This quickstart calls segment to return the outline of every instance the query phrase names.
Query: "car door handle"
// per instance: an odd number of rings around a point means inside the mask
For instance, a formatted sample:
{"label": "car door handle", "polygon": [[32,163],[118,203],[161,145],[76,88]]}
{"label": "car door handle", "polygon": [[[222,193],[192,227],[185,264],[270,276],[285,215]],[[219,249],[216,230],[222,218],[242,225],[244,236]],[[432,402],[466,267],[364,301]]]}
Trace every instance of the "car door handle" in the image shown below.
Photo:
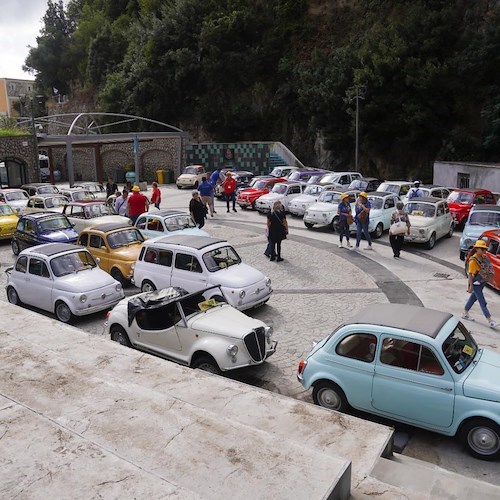
{"label": "car door handle", "polygon": [[439,389],[445,391],[450,392],[454,389],[451,387],[440,387]]}

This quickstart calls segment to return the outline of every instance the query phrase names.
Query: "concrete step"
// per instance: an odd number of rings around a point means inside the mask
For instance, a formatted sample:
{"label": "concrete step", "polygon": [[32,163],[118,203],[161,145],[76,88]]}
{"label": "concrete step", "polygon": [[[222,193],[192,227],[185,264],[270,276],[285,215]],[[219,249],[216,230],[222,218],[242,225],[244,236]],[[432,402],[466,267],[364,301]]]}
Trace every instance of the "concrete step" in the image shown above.
{"label": "concrete step", "polygon": [[436,465],[403,455],[394,454],[391,459],[380,458],[372,472],[371,476],[383,482],[428,498],[434,498],[456,500],[470,500],[474,499],[489,500],[498,500],[500,496],[500,487],[474,479],[468,478],[442,468]]}

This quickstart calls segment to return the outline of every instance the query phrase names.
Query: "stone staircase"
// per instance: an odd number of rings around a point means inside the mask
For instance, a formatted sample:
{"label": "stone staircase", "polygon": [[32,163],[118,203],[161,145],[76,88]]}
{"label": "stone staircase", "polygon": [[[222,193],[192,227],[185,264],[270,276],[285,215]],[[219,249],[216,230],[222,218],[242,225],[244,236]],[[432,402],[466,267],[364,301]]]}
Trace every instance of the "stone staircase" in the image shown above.
{"label": "stone staircase", "polygon": [[269,155],[268,163],[269,171],[271,171],[276,167],[288,166],[285,160],[278,154],[273,152],[272,151]]}

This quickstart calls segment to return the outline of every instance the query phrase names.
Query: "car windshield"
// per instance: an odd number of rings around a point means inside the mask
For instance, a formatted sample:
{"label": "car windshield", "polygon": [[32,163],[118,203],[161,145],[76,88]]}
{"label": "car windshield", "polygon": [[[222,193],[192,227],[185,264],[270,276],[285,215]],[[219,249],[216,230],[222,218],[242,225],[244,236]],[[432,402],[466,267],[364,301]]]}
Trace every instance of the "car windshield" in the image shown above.
{"label": "car windshield", "polygon": [[210,289],[180,299],[178,303],[180,306],[186,318],[194,314],[197,314],[227,303],[220,289],[216,288],[210,288]]}
{"label": "car windshield", "polygon": [[85,219],[89,219],[103,216],[114,215],[114,211],[110,207],[103,203],[104,204],[94,204],[87,206],[86,205],[84,209]]}
{"label": "car windshield", "polygon": [[25,200],[29,198],[27,194],[28,193],[22,192],[24,191],[20,191],[18,192],[6,193],[5,195],[5,199],[10,202],[11,201]]}
{"label": "car windshield", "polygon": [[465,192],[457,191],[453,191],[448,197],[447,201],[451,202],[455,202],[463,204],[471,204],[473,200],[473,194]]}
{"label": "car windshield", "polygon": [[45,204],[46,208],[54,208],[63,207],[67,202],[66,198],[62,196],[54,197],[46,198],[45,200]]}
{"label": "car windshield", "polygon": [[229,246],[224,246],[208,252],[203,255],[203,260],[207,268],[211,272],[215,272],[232,266],[241,263],[241,260],[239,256],[236,252],[233,247]]}
{"label": "car windshield", "polygon": [[282,194],[286,194],[287,190],[287,186],[283,184],[279,183],[274,186],[272,190],[273,193]]}
{"label": "car windshield", "polygon": [[266,185],[266,181],[260,180],[261,181],[257,181],[250,185],[250,187],[252,187],[257,190],[264,189],[265,189]]}
{"label": "car windshield", "polygon": [[368,182],[363,180],[358,179],[354,179],[350,184],[348,188],[349,189],[365,190],[368,185]]}
{"label": "car windshield", "polygon": [[382,198],[369,196],[368,198],[371,204],[371,208],[374,209],[382,209],[383,204],[383,200]]}
{"label": "car windshield", "polygon": [[83,250],[76,252],[72,252],[58,256],[52,259],[50,263],[53,272],[56,277],[67,275],[72,273],[95,268],[97,265],[90,252]]}
{"label": "car windshield", "polygon": [[92,192],[88,191],[76,191],[72,193],[73,200],[76,201],[80,201],[84,200],[95,199],[95,197]]}
{"label": "car windshield", "polygon": [[377,190],[385,192],[390,192],[395,194],[399,194],[400,192],[401,186],[396,184],[386,183],[382,183]]}
{"label": "car windshield", "polygon": [[333,191],[325,191],[323,192],[322,192],[318,199],[319,202],[332,203],[339,203],[340,199],[341,193]]}
{"label": "car windshield", "polygon": [[183,171],[184,174],[196,174],[198,173],[198,169],[195,167],[186,167]]}
{"label": "car windshield", "polygon": [[477,353],[478,347],[470,333],[460,321],[454,330],[443,343],[442,350],[449,364],[456,373],[461,373],[470,365]]}
{"label": "car windshield", "polygon": [[326,175],[321,178],[321,184],[328,184],[333,183],[331,184],[338,182],[338,180],[340,176],[337,174],[329,174],[331,175]]}
{"label": "car windshield", "polygon": [[190,215],[186,214],[181,214],[175,216],[169,217],[164,219],[165,224],[167,231],[171,232],[189,228],[193,228],[197,227]]}
{"label": "car windshield", "polygon": [[277,177],[282,176],[286,174],[286,170],[282,169],[283,168],[276,167],[271,171],[270,175],[275,176]]}
{"label": "car windshield", "polygon": [[322,190],[323,189],[319,186],[315,185],[311,185],[306,187],[303,194],[308,195],[315,196],[320,194]]}
{"label": "car windshield", "polygon": [[46,186],[37,187],[39,188],[37,190],[39,194],[55,194],[59,192],[57,188],[58,187],[56,187],[52,185],[48,185]]}
{"label": "car windshield", "polygon": [[435,216],[436,210],[435,206],[428,203],[411,202],[404,206],[409,215],[414,216],[418,216],[431,218]]}
{"label": "car windshield", "polygon": [[470,214],[470,218],[468,224],[474,225],[500,227],[500,212],[477,211]]}
{"label": "car windshield", "polygon": [[54,217],[43,220],[39,222],[39,227],[42,232],[48,232],[55,231],[63,229],[69,229],[73,227],[68,220],[63,215],[58,217]]}
{"label": "car windshield", "polygon": [[0,215],[13,215],[14,213],[10,206],[6,205],[0,205]]}
{"label": "car windshield", "polygon": [[107,238],[108,244],[110,248],[114,249],[144,242],[144,238],[140,232],[136,228],[131,228],[118,231],[114,232],[108,235]]}

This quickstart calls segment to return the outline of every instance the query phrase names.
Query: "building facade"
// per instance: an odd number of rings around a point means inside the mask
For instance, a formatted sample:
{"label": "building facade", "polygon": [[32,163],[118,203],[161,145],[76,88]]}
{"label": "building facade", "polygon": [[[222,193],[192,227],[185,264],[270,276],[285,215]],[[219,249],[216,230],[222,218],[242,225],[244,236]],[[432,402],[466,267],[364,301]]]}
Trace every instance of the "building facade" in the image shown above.
{"label": "building facade", "polygon": [[446,162],[439,161],[434,162],[433,173],[433,183],[437,185],[460,188],[484,188],[496,193],[500,193],[500,164],[486,163],[460,162]]}
{"label": "building facade", "polygon": [[0,115],[11,117],[15,117],[25,115],[29,115],[29,112],[23,112],[19,113],[14,106],[15,103],[19,102],[27,96],[32,96],[34,88],[34,80],[11,79],[7,78],[0,78]]}

